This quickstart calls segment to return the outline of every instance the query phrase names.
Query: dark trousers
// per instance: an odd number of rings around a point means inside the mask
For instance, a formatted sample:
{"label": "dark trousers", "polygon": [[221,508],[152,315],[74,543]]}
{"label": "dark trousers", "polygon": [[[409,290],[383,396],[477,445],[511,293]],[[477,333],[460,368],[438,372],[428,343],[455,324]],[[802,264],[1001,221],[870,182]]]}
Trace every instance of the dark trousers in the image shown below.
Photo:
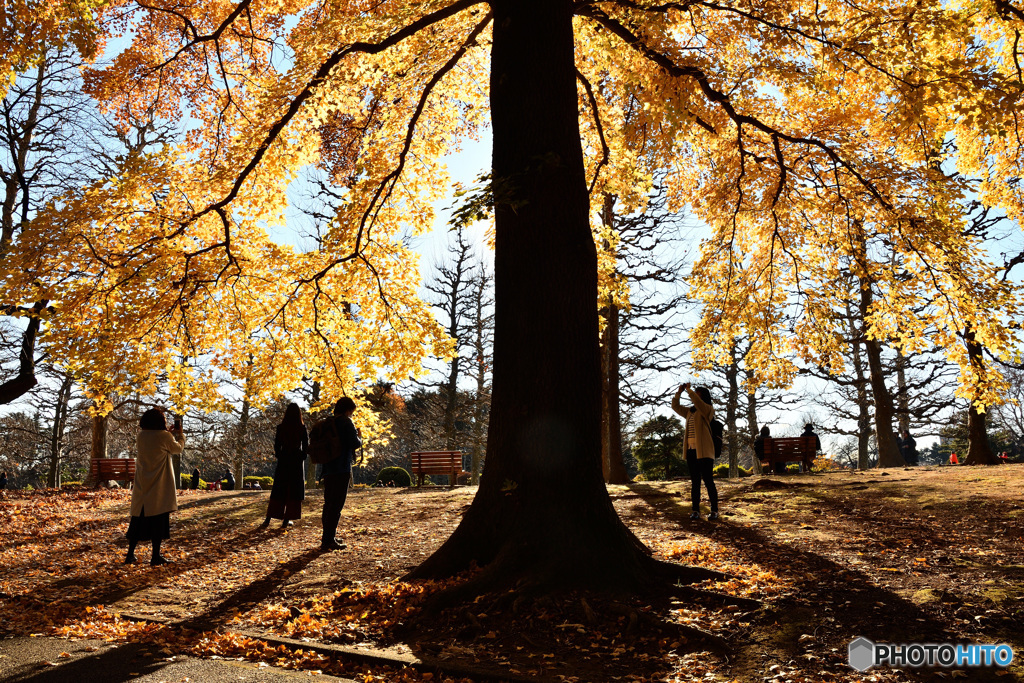
{"label": "dark trousers", "polygon": [[341,513],[346,500],[351,474],[347,472],[343,474],[325,474],[322,478],[324,493],[324,502],[322,514],[322,523],[323,529],[322,542],[334,540]]}
{"label": "dark trousers", "polygon": [[707,489],[711,510],[717,512],[718,508],[718,500],[717,491],[713,477],[714,460],[710,458],[697,459],[696,450],[690,448],[687,452],[687,463],[691,480],[691,503],[693,511],[699,511],[701,480]]}

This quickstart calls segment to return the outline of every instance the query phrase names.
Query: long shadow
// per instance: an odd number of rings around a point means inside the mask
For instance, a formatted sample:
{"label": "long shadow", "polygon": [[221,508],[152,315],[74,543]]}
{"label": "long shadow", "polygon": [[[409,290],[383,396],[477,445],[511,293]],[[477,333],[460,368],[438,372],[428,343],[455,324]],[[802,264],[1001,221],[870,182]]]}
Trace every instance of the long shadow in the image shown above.
{"label": "long shadow", "polygon": [[[155,647],[152,643],[130,643],[56,667],[40,671],[29,671],[6,678],[11,682],[64,683],[68,681],[114,683],[126,683],[142,676],[154,673],[167,666],[167,661],[156,659],[150,651]],[[202,632],[216,629],[224,625],[236,614],[254,607],[278,590],[293,573],[300,571],[322,553],[319,549],[311,549],[279,566],[269,574],[237,590],[225,599],[201,614],[170,625],[185,634],[191,634],[179,649],[186,650],[200,640]]]}

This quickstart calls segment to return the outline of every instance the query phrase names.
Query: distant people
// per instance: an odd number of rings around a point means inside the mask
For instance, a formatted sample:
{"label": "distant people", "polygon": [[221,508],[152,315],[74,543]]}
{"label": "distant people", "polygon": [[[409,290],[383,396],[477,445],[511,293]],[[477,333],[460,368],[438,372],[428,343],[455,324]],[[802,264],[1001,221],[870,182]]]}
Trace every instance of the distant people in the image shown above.
{"label": "distant people", "polygon": [[177,509],[175,476],[173,466],[173,456],[181,453],[184,445],[184,436],[180,425],[175,425],[174,430],[168,431],[163,410],[152,408],[141,415],[137,446],[136,471],[132,491],[130,524],[126,534],[129,544],[124,564],[133,564],[137,561],[134,552],[138,541],[152,541],[151,566],[158,566],[169,562],[160,552],[162,541],[170,537],[169,514]]}
{"label": "distant people", "polygon": [[8,473],[4,470],[0,475],[0,490],[6,489],[8,484]]}
{"label": "distant people", "polygon": [[[710,424],[714,414],[710,392],[704,387],[692,389],[690,383],[684,383],[679,387],[672,401],[673,410],[686,419],[685,440],[686,459],[691,481],[691,519],[696,520],[700,519],[700,492],[702,479],[707,489],[711,511],[707,519],[714,520],[719,518],[717,490],[713,478],[713,472],[715,453]],[[682,407],[679,400],[684,389],[690,397],[692,405],[686,408]]]}
{"label": "distant people", "polygon": [[346,548],[346,544],[336,538],[337,526],[347,497],[347,493],[352,474],[352,466],[356,449],[361,446],[361,440],[351,418],[356,408],[355,402],[350,397],[341,397],[334,407],[334,425],[339,444],[339,451],[336,457],[322,465],[321,479],[323,483],[324,497],[322,516],[322,550],[340,550]]}
{"label": "distant people", "polygon": [[229,468],[222,479],[223,490],[227,490],[231,491],[235,490],[235,480]]}
{"label": "distant people", "polygon": [[949,464],[952,465],[958,465],[959,463],[957,455],[955,452],[951,452],[951,454],[949,460]]}
{"label": "distant people", "polygon": [[268,527],[272,518],[282,520],[282,528],[293,526],[293,520],[300,519],[305,483],[303,465],[308,453],[308,435],[298,404],[290,403],[287,407],[281,424],[277,427],[274,448],[277,461],[266,517],[261,527]]}
{"label": "distant people", "polygon": [[199,471],[198,467],[193,470],[191,481],[190,484],[190,489],[194,490],[198,489],[201,476],[200,469]]}
{"label": "distant people", "polygon": [[262,487],[259,481],[253,481],[252,484],[251,488],[254,490],[262,490]]}
{"label": "distant people", "polygon": [[898,440],[899,444],[900,452],[905,462],[909,466],[918,466],[918,456],[916,446],[916,442],[910,434],[908,430],[904,429],[902,433],[902,438]]}

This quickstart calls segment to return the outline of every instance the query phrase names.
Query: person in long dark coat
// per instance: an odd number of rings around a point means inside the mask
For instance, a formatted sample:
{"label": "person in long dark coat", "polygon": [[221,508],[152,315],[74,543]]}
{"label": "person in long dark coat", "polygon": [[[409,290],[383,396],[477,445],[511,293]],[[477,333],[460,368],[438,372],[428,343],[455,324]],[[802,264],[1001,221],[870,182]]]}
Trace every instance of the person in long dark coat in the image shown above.
{"label": "person in long dark coat", "polygon": [[282,519],[282,527],[292,526],[292,520],[301,519],[301,507],[304,496],[305,479],[302,465],[308,454],[308,434],[298,405],[292,403],[287,406],[283,420],[277,429],[275,439],[275,455],[277,462],[266,518],[261,526],[265,528],[269,526],[271,519]]}

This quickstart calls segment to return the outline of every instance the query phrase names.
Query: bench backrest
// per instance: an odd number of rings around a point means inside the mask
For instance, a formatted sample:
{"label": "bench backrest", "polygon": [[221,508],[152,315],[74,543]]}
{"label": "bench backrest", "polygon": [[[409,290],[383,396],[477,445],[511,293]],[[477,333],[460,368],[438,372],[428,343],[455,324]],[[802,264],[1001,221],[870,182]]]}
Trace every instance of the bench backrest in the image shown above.
{"label": "bench backrest", "polygon": [[796,459],[801,459],[806,455],[813,456],[816,451],[816,441],[814,436],[801,437],[775,438],[769,437],[765,438],[765,455],[792,455]]}
{"label": "bench backrest", "polygon": [[135,474],[136,466],[135,459],[105,458],[100,459],[94,459],[90,461],[90,473],[93,478],[99,477],[107,479],[133,479]]}
{"label": "bench backrest", "polygon": [[436,473],[445,473],[462,469],[462,451],[419,451],[410,453],[412,469],[417,472],[433,473],[429,470],[436,470]]}

